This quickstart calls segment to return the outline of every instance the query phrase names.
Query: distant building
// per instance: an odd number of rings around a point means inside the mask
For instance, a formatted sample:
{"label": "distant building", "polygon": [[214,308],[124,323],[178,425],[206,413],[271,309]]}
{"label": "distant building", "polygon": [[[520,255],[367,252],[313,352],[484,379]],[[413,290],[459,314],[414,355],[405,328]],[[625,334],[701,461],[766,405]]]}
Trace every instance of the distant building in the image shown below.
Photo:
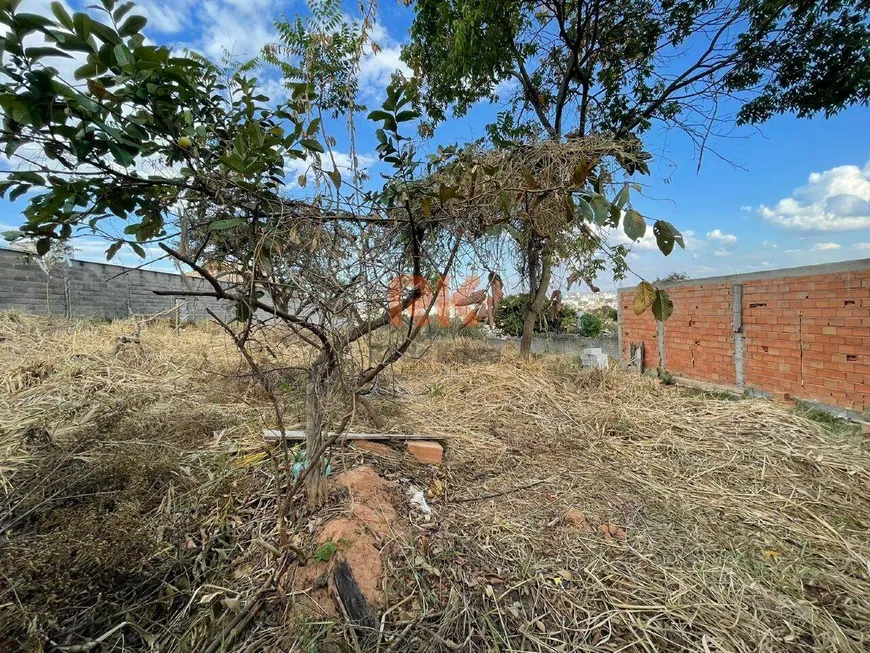
{"label": "distant building", "polygon": [[565,295],[562,300],[564,305],[570,306],[580,312],[588,312],[603,307],[609,307],[616,308],[618,300],[616,292],[600,292],[598,293],[576,293]]}

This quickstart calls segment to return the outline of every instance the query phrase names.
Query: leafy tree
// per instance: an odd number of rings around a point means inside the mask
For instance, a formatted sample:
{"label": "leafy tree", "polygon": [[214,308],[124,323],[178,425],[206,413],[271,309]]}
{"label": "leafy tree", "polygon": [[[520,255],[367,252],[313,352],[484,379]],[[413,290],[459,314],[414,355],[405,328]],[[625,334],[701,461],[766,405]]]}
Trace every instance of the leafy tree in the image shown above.
{"label": "leafy tree", "polygon": [[[14,198],[31,193],[19,236],[34,239],[39,255],[80,228],[111,237],[108,258],[127,245],[144,257],[144,244],[156,244],[170,257],[197,271],[206,285],[171,294],[220,298],[234,308],[236,319],[231,324],[218,318],[272,401],[279,428],[283,430],[282,378],[292,370],[305,375],[307,466],[297,479],[290,477],[293,464],[284,445],[287,488],[278,512],[279,534],[286,540],[285,514],[295,492],[305,484],[310,505],[317,507],[325,500],[323,455],[365,401],[360,392],[382,369],[405,353],[425,322],[414,312],[402,320],[402,310],[422,297],[419,279],[448,271],[467,232],[460,222],[431,220],[420,214],[418,194],[435,195],[427,180],[415,180],[420,165],[412,142],[399,129],[415,117],[403,87],[391,87],[381,108],[370,115],[379,124],[380,156],[392,169],[382,189],[351,199],[342,196],[340,175],[327,173],[336,193],[302,201],[286,195],[288,167],[296,160],[313,160],[331,143],[321,128],[317,74],[285,79],[291,98],[273,105],[249,75],[250,64],[232,71],[195,55],[178,56],[165,47],[146,44],[141,31],[147,21],[134,13],[132,4],[105,0],[90,13],[69,14],[59,2],[51,4],[52,17],[18,12],[15,0],[0,3],[0,23],[6,26],[0,95],[3,120],[2,143],[15,166],[0,186]],[[390,332],[391,344],[380,359],[354,359],[351,345],[398,320],[401,327]],[[74,81],[66,80],[51,63],[56,57],[81,58]],[[304,355],[290,363],[279,353],[289,335]],[[391,298],[386,282],[408,275]],[[321,55],[334,58],[346,50],[344,46]],[[49,47],[30,46],[34,39],[48,41]],[[329,106],[340,100],[334,95],[322,100]],[[316,59],[320,71],[329,63]]]}
{"label": "leafy tree", "polygon": [[690,279],[690,275],[685,272],[673,272],[668,274],[663,277],[658,277],[654,282],[655,284],[676,282]]}
{"label": "leafy tree", "polygon": [[[510,295],[503,298],[495,315],[495,326],[504,334],[516,337],[522,336],[529,298],[528,294],[520,294],[516,295]],[[578,318],[576,310],[570,306],[560,306],[558,311],[545,311],[534,327],[534,333],[564,333],[578,329]]]}
{"label": "leafy tree", "polygon": [[403,55],[424,83],[423,103],[434,120],[442,120],[450,106],[461,116],[479,99],[493,98],[497,84],[517,79],[519,89],[511,96],[511,111],[500,114],[491,132],[498,138],[513,140],[542,132],[552,138],[608,132],[626,134],[646,131],[653,120],[665,120],[702,137],[712,110],[706,101],[734,97],[743,101],[737,118],[740,123],[758,123],[777,113],[795,112],[802,116],[830,115],[851,104],[870,101],[870,23],[867,0],[742,2],[619,0],[604,3],[597,0],[417,0],[410,42]]}
{"label": "leafy tree", "polygon": [[606,332],[606,327],[601,317],[594,313],[590,312],[585,312],[580,316],[579,325],[579,331],[582,336],[592,338],[598,338]]}
{"label": "leafy tree", "polygon": [[[595,134],[612,134],[618,139],[642,135],[657,120],[686,131],[702,153],[719,123],[718,108],[737,102],[739,123],[758,123],[777,113],[794,112],[801,116],[830,115],[851,104],[870,101],[870,14],[866,0],[739,2],[619,0],[604,3],[599,0],[417,0],[410,42],[402,56],[413,67],[419,87],[419,102],[433,122],[444,120],[451,106],[455,115],[464,115],[477,100],[496,99],[499,85],[514,84],[508,106],[486,130],[490,141],[501,147],[543,139],[565,142]],[[576,277],[604,267],[592,254],[602,244],[594,233],[572,240],[572,248],[558,257],[553,233],[542,233],[529,224],[517,239],[531,293],[540,301],[529,302],[529,327],[535,322],[546,297],[550,268],[560,260],[585,262]],[[660,320],[669,303],[666,294],[638,286],[636,308],[652,307]],[[621,223],[632,241],[645,235],[645,219],[628,205]],[[654,227],[660,248],[666,256],[681,238],[673,227],[659,221]],[[649,173],[646,162],[608,153],[628,175]],[[619,251],[604,254],[614,260],[617,277],[625,270]],[[597,160],[587,174],[600,186],[602,167]]]}

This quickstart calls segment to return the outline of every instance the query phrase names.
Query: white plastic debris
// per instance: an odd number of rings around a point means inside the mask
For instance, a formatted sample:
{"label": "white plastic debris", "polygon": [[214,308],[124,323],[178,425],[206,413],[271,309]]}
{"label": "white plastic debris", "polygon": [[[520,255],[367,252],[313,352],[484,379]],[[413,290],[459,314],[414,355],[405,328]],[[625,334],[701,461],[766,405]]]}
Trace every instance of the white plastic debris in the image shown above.
{"label": "white plastic debris", "polygon": [[412,507],[417,507],[424,516],[427,521],[430,519],[432,512],[431,508],[427,504],[423,490],[422,490],[411,484],[408,489],[408,493],[410,497],[410,503]]}

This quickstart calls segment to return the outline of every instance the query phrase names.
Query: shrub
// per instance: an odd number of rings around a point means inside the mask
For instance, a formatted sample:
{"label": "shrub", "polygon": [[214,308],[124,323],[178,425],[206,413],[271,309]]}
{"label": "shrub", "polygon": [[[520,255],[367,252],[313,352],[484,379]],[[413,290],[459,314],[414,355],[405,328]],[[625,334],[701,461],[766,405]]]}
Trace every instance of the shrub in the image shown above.
{"label": "shrub", "polygon": [[592,338],[602,337],[606,330],[606,326],[604,320],[596,314],[592,312],[585,312],[580,316],[579,323],[579,331],[581,336]]}
{"label": "shrub", "polygon": [[691,276],[686,272],[673,272],[663,277],[659,277],[655,279],[654,284],[667,283],[689,280]]}
{"label": "shrub", "polygon": [[526,294],[504,296],[495,315],[494,320],[495,326],[507,335],[518,336],[522,335],[524,316],[526,307],[528,300],[528,294]]}
{"label": "shrub", "polygon": [[[521,336],[528,298],[527,294],[505,296],[502,300],[494,318],[495,326],[504,334],[517,337]],[[534,333],[557,333],[574,332],[579,329],[577,311],[569,306],[563,306],[561,311],[553,318],[549,312],[545,310],[534,329]]]}
{"label": "shrub", "polygon": [[591,312],[601,318],[606,322],[611,322],[615,324],[618,320],[618,312],[616,306],[602,306],[589,312]]}

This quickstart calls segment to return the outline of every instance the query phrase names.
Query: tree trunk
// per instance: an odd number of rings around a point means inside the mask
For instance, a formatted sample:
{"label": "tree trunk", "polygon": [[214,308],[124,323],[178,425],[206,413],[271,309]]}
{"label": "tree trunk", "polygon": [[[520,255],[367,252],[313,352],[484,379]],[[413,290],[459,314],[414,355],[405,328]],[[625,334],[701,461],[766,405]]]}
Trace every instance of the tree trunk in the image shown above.
{"label": "tree trunk", "polygon": [[[325,417],[324,399],[328,388],[331,371],[326,363],[318,360],[312,365],[307,383],[306,400],[306,452],[309,457],[319,450],[323,442]],[[313,460],[309,458],[307,464],[316,466],[307,476],[305,483],[308,504],[311,509],[318,509],[325,503],[327,495],[327,486],[325,474],[321,460]]]}
{"label": "tree trunk", "polygon": [[542,255],[541,275],[536,287],[530,288],[530,300],[526,311],[520,345],[521,356],[525,359],[529,359],[535,325],[539,319],[546,300],[552,269],[552,254],[546,250]]}

